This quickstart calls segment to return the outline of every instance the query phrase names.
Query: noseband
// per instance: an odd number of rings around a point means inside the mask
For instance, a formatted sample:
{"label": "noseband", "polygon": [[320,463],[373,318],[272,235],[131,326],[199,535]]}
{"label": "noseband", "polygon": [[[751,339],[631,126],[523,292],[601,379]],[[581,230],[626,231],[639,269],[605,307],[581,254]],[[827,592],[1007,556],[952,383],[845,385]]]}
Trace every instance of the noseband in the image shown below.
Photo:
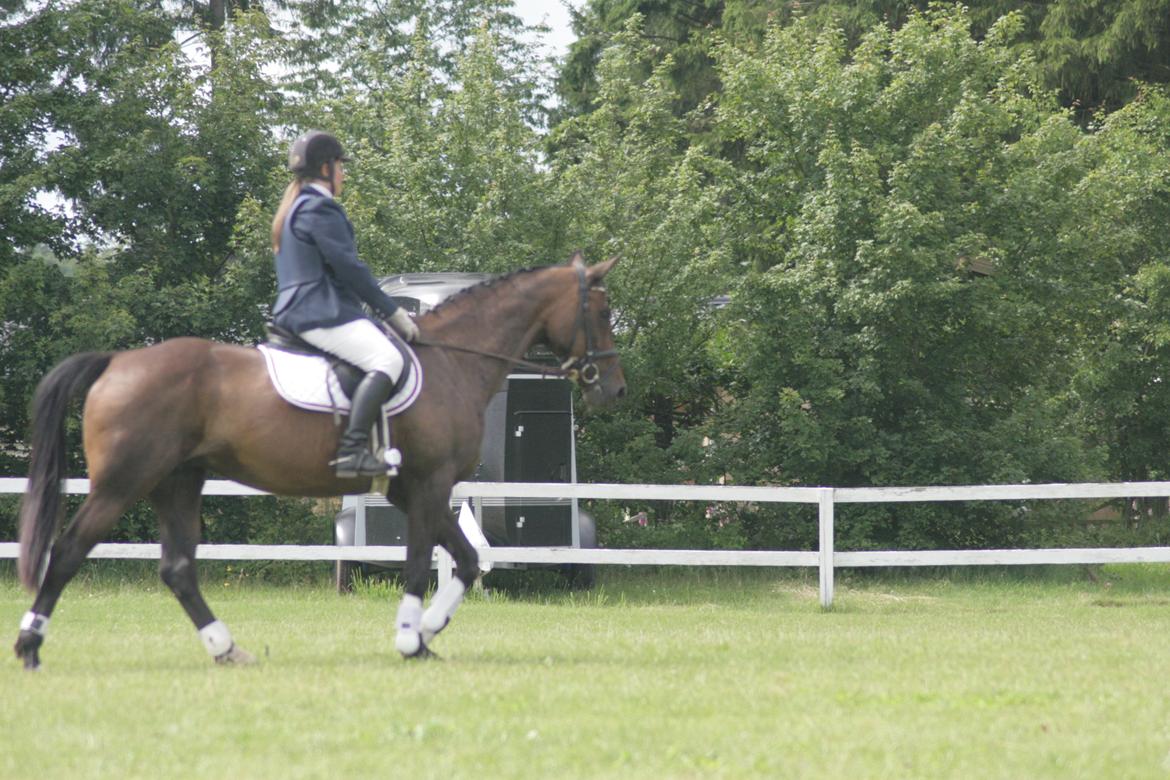
{"label": "noseband", "polygon": [[[583,355],[575,358],[571,357],[560,367],[567,379],[578,382],[581,386],[587,388],[600,380],[600,370],[596,362],[597,360],[617,356],[619,352],[615,349],[599,351],[595,350],[595,336],[588,319],[589,307],[589,288],[584,267],[577,266],[580,305],[574,330],[574,342],[576,332],[584,331],[586,351]],[[592,288],[604,291],[604,286]]]}

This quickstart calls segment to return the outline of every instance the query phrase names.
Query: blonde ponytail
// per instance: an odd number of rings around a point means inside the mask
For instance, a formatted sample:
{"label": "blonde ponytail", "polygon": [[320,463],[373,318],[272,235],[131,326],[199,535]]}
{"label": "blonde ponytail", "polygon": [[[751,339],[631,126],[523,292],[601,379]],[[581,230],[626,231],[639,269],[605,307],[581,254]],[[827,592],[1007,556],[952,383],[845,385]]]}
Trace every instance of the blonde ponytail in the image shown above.
{"label": "blonde ponytail", "polygon": [[287,186],[273,219],[271,231],[271,240],[274,253],[279,252],[282,232],[287,214],[293,203],[302,191],[302,180],[295,179]]}

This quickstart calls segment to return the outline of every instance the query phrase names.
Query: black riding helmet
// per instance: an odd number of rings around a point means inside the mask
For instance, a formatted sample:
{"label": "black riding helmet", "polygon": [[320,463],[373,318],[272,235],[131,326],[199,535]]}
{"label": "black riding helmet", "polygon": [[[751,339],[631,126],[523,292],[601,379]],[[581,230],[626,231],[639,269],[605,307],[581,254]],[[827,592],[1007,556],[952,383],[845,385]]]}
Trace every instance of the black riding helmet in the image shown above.
{"label": "black riding helmet", "polygon": [[322,179],[320,169],[323,164],[331,164],[338,160],[345,162],[349,161],[340,142],[334,135],[318,130],[310,130],[296,139],[290,148],[288,164],[289,169],[301,179]]}

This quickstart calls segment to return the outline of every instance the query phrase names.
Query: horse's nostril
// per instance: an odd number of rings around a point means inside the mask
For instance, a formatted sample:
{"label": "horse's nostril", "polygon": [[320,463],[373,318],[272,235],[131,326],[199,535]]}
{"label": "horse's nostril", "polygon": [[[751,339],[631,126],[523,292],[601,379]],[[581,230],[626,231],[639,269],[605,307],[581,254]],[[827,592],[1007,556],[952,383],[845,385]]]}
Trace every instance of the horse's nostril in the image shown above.
{"label": "horse's nostril", "polygon": [[625,396],[626,392],[626,387],[623,383],[623,385],[619,387],[616,393],[616,398],[621,398]]}

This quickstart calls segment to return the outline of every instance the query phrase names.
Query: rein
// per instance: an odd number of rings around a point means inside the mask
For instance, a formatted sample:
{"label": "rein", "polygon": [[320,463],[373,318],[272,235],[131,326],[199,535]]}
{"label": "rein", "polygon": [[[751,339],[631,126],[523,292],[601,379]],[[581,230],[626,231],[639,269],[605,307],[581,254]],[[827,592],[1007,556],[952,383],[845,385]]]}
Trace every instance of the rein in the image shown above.
{"label": "rein", "polygon": [[461,352],[494,359],[510,363],[516,366],[532,370],[546,376],[556,376],[567,377],[570,373],[561,367],[551,367],[522,359],[510,357],[502,354],[453,344],[431,341],[420,338],[413,342],[411,346],[421,346]]}
{"label": "rein", "polygon": [[585,336],[586,350],[582,356],[574,358],[570,356],[559,368],[554,368],[523,359],[492,352],[459,345],[429,341],[420,338],[415,341],[414,345],[457,351],[495,359],[537,372],[544,376],[555,376],[577,381],[586,386],[596,383],[600,377],[600,371],[595,360],[611,357],[615,357],[620,353],[615,349],[597,351],[593,348],[595,341],[593,331],[588,325],[587,315],[589,310],[588,295],[589,289],[584,268],[577,267],[580,306],[577,313],[575,332],[583,331]]}

